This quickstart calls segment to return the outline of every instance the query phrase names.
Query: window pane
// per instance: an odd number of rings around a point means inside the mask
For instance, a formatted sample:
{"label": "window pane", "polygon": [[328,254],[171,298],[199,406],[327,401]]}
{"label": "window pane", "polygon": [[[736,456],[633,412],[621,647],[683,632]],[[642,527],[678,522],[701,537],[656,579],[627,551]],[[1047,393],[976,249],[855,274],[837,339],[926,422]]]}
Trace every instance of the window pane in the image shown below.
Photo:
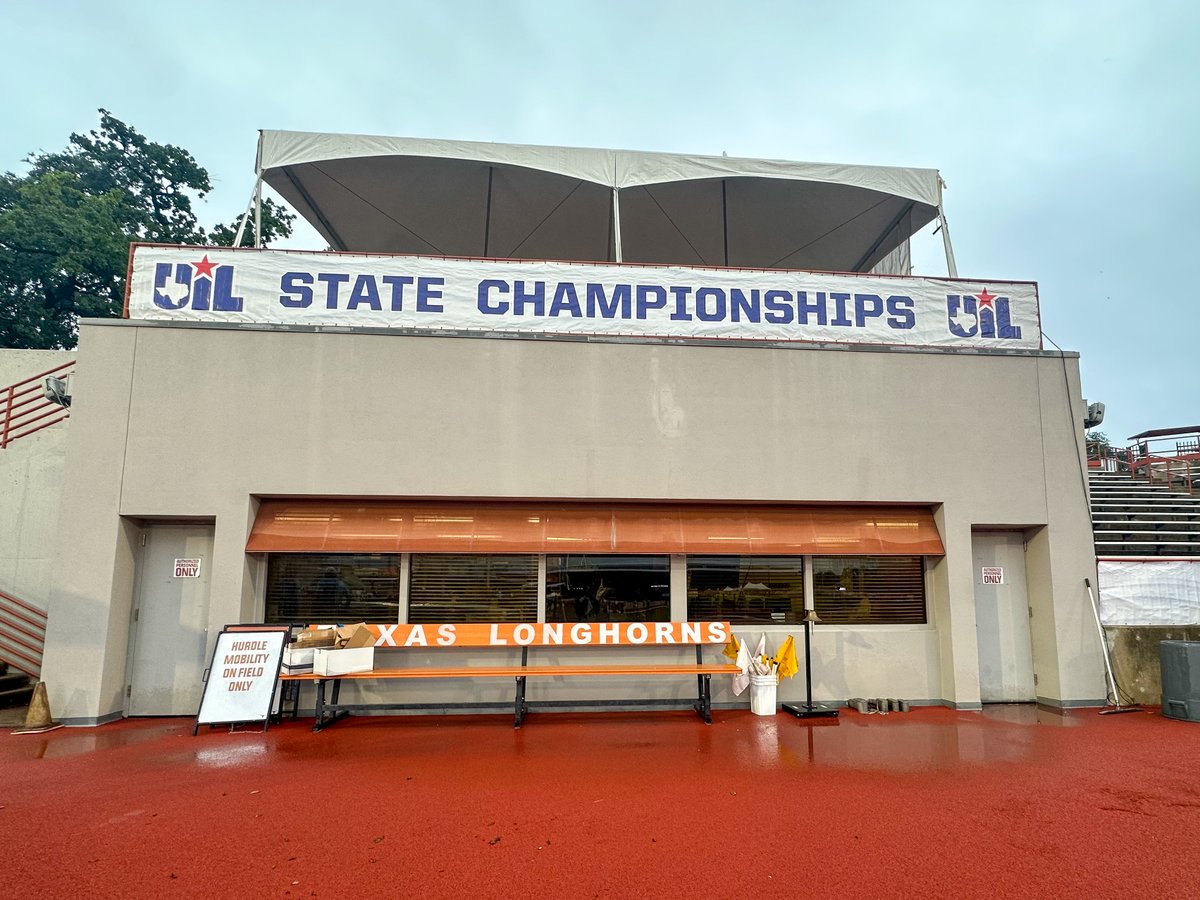
{"label": "window pane", "polygon": [[641,556],[590,555],[586,556],[547,556],[547,597],[546,620],[552,622],[670,621],[670,565],[668,556]]}
{"label": "window pane", "polygon": [[690,556],[687,559],[688,595],[688,619],[724,621],[735,623],[802,623],[804,614],[803,557]]}
{"label": "window pane", "polygon": [[266,623],[285,624],[299,623],[326,624],[366,621],[388,623],[398,621],[399,573],[399,554],[269,554],[268,559],[265,617]]}
{"label": "window pane", "polygon": [[923,558],[919,557],[814,557],[813,562],[814,598],[816,612],[824,623],[878,624],[926,624]]}
{"label": "window pane", "polygon": [[537,617],[537,555],[415,554],[411,558],[408,619],[409,623],[534,622]]}

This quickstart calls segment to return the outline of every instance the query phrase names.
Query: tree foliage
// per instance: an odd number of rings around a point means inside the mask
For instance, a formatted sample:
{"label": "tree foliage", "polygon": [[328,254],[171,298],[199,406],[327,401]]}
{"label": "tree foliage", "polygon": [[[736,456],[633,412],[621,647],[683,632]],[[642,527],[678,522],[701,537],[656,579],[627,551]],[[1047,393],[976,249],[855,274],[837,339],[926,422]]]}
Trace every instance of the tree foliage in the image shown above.
{"label": "tree foliage", "polygon": [[[0,174],[0,346],[39,349],[71,348],[76,344],[78,317],[118,317],[122,310],[130,241],[232,246],[237,223],[218,225],[206,232],[199,224],[192,205],[211,191],[210,177],[186,149],[154,142],[102,109],[99,128],[85,135],[73,134],[65,151],[31,155],[28,175]],[[261,232],[263,245],[290,235],[293,216],[272,200],[263,203]]]}

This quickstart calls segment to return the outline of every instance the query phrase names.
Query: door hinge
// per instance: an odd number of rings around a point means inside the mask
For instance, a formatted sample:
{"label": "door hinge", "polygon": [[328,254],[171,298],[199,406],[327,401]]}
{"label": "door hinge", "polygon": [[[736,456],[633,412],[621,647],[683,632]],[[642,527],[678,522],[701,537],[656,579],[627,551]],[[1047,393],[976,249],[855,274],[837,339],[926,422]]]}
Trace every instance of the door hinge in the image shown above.
{"label": "door hinge", "polygon": [[127,698],[131,697],[131,685],[127,685],[126,689],[125,694]]}
{"label": "door hinge", "polygon": [[1039,680],[1038,677],[1037,673],[1034,673],[1033,678],[1034,684],[1037,685]]}
{"label": "door hinge", "polygon": [[1027,607],[1028,613],[1029,618],[1032,619],[1033,617],[1033,612],[1032,607]]}
{"label": "door hinge", "polygon": [[140,546],[145,547],[147,540],[147,533],[143,531],[140,535]]}
{"label": "door hinge", "polygon": [[140,609],[135,609],[133,615],[133,620],[136,624],[139,620],[140,614]]}

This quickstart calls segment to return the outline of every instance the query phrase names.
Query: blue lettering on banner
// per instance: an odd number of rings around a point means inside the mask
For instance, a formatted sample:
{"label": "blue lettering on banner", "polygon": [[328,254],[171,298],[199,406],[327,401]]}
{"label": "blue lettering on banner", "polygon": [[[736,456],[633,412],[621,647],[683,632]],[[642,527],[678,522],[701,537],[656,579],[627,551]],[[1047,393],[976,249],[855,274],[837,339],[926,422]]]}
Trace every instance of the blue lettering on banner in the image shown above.
{"label": "blue lettering on banner", "polygon": [[572,317],[579,318],[583,317],[575,284],[568,282],[560,282],[557,287],[550,308],[550,316],[555,317],[569,313]]}
{"label": "blue lettering on banner", "polygon": [[[442,320],[444,327],[555,330],[558,320],[594,320],[593,332],[630,333],[625,323],[637,323],[638,333],[790,340],[889,340],[940,343],[1021,341],[1030,327],[1037,331],[1036,314],[1022,289],[1014,286],[1015,299],[990,292],[946,294],[916,281],[864,279],[856,284],[845,276],[755,272],[742,279],[697,269],[693,283],[654,282],[661,274],[642,269],[560,269],[561,281],[544,265],[496,265],[467,268],[465,277],[422,260],[388,261],[401,272],[364,261],[359,269],[338,261],[335,271],[320,271],[322,263],[292,258],[278,268],[305,266],[278,274],[278,294],[243,298],[236,289],[255,293],[252,270],[238,257],[225,264],[181,254],[153,259],[135,275],[135,285],[153,281],[151,297],[131,300],[131,309],[208,313],[245,312],[245,303],[277,299],[281,320],[316,322],[332,311],[342,313],[329,321],[412,325],[414,313]],[[944,331],[936,323],[942,295],[946,298]],[[891,284],[913,295],[886,293]],[[1031,318],[1024,330],[1013,318]],[[688,278],[681,270],[671,269],[674,278]],[[638,282],[638,271],[646,271],[647,283]]]}
{"label": "blue lettering on banner", "polygon": [[443,293],[438,288],[444,286],[444,278],[438,277],[417,277],[417,294],[416,311],[421,312],[443,312],[445,308],[440,304],[434,303],[433,301],[442,299]]}
{"label": "blue lettering on banner", "polygon": [[959,338],[981,337],[1002,340],[1017,340],[1021,338],[1021,328],[1012,324],[1009,298],[990,294],[986,288],[979,295],[947,295],[947,322],[950,333]]}
{"label": "blue lettering on banner", "polygon": [[243,307],[243,297],[233,296],[233,266],[212,264],[206,254],[201,262],[193,263],[155,263],[152,303],[161,309],[178,310],[187,307],[197,311],[240,312]]}
{"label": "blue lettering on banner", "polygon": [[892,295],[887,299],[887,309],[889,316],[886,321],[890,328],[901,330],[915,328],[916,320],[914,308],[916,303],[911,297],[900,295]]}
{"label": "blue lettering on banner", "polygon": [[502,301],[493,301],[490,296],[493,291],[506,294],[510,291],[507,282],[493,279],[479,281],[477,292],[477,307],[479,311],[487,315],[502,315],[508,311],[509,303]]}
{"label": "blue lettering on banner", "polygon": [[687,299],[691,292],[691,288],[684,286],[673,286],[669,289],[675,300],[675,310],[671,313],[670,318],[673,321],[692,321],[692,316],[687,311]]}
{"label": "blue lettering on banner", "polygon": [[[793,306],[791,292],[780,290],[768,290],[764,296],[764,303],[768,310],[765,316],[767,322],[773,324],[792,324],[795,313]],[[800,292],[802,297],[805,292]]]}
{"label": "blue lettering on banner", "polygon": [[[727,318],[725,292],[718,288],[703,287],[696,290],[696,315],[701,321],[716,322],[723,321]],[[709,309],[709,302],[710,298],[712,302],[712,310]]]}
{"label": "blue lettering on banner", "polygon": [[[638,285],[636,289],[636,297],[637,319],[647,319],[647,310],[652,309],[660,309],[665,307],[667,302],[665,288],[657,285]],[[651,295],[654,299],[650,299]]]}
{"label": "blue lettering on banner", "polygon": [[846,293],[836,293],[830,292],[828,296],[835,304],[835,313],[834,318],[829,322],[833,326],[848,327],[854,325],[847,313],[847,304],[850,299],[850,294]]}
{"label": "blue lettering on banner", "polygon": [[314,277],[308,272],[287,272],[281,278],[281,293],[279,300],[281,305],[288,308],[307,308],[311,305],[313,298],[312,286]]}
{"label": "blue lettering on banner", "polygon": [[610,319],[616,317],[628,320],[631,316],[631,284],[619,284],[613,285],[611,296],[606,296],[604,285],[596,283],[588,283],[586,287],[587,307],[587,318],[596,318],[597,310],[602,318]]}

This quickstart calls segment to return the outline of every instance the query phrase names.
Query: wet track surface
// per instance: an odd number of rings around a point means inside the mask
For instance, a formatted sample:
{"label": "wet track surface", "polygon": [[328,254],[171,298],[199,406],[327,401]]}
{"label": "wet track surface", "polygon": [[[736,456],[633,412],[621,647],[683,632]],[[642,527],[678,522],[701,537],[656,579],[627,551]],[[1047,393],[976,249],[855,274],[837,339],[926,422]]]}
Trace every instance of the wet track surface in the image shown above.
{"label": "wet track surface", "polygon": [[539,714],[515,731],[506,716],[352,718],[316,735],[302,718],[260,732],[205,729],[192,737],[190,719],[152,719],[18,736],[0,732],[0,825],[14,853],[2,897],[192,897],[641,897],[653,894],[731,897],[751,892],[822,897],[1193,896],[1194,862],[1200,854],[1200,725],[1161,718],[1155,711],[1104,717],[1092,709],[1061,715],[1031,707],[994,707],[981,714],[936,708],[868,717],[845,709],[837,720],[808,720],[717,709],[710,727],[690,713]]}

